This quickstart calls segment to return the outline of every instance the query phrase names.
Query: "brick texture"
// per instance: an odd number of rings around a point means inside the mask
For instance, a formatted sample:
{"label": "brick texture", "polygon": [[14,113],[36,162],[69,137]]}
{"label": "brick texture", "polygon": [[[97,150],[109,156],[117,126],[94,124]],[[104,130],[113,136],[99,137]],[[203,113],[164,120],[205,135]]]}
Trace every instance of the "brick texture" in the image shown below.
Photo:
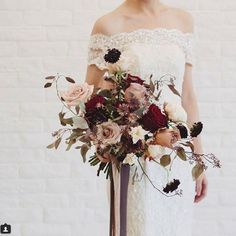
{"label": "brick texture", "polygon": [[[60,127],[56,117],[61,108],[57,100],[56,94],[43,88],[45,76],[59,72],[73,77],[82,82],[85,76],[87,45],[93,22],[101,15],[117,6],[122,1],[116,0],[0,0],[0,110],[1,114],[0,131],[0,223],[8,223],[12,225],[12,236],[77,236],[108,235],[109,208],[107,201],[106,182],[105,178],[97,178],[95,169],[83,164],[81,156],[77,150],[66,152],[63,145],[57,151],[47,150],[46,146],[51,142],[50,132]],[[194,227],[195,231],[193,236],[232,236],[236,235],[235,225],[236,195],[233,188],[236,178],[236,162],[233,156],[236,151],[236,129],[234,125],[236,117],[235,107],[236,103],[236,82],[235,78],[236,68],[236,0],[180,0],[166,0],[165,3],[186,9],[192,13],[194,17],[197,42],[196,53],[196,63],[193,70],[193,77],[198,98],[201,120],[206,124],[202,135],[204,150],[208,152],[213,152],[221,158],[223,166],[221,170],[208,170],[209,192],[207,198],[195,206]]]}

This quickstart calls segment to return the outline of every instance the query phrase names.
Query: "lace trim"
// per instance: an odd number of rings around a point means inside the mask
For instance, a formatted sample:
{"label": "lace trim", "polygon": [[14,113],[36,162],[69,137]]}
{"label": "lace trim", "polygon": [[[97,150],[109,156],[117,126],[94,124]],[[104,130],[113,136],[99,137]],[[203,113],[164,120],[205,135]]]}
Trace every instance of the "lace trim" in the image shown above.
{"label": "lace trim", "polygon": [[103,57],[106,52],[108,48],[112,48],[114,47],[121,50],[126,45],[130,43],[135,42],[151,44],[165,44],[169,42],[175,43],[181,47],[185,54],[185,62],[193,65],[195,60],[194,55],[193,45],[194,41],[194,34],[189,32],[183,32],[177,29],[160,28],[150,29],[141,29],[143,28],[129,32],[123,32],[112,35],[106,35],[99,33],[91,35],[88,47],[88,54],[87,59],[88,65],[93,64],[97,65],[101,69],[105,69],[105,62]]}

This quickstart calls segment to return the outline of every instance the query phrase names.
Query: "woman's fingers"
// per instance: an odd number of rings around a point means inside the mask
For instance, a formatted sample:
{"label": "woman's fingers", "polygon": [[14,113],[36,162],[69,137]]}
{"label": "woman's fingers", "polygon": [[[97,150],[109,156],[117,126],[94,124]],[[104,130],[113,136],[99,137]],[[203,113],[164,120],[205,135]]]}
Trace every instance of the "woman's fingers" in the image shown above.
{"label": "woman's fingers", "polygon": [[196,203],[200,201],[204,198],[205,198],[207,194],[208,184],[206,179],[205,177],[199,181],[197,181],[196,186],[197,191],[195,197],[194,202]]}
{"label": "woman's fingers", "polygon": [[196,182],[196,195],[199,196],[200,196],[202,189],[202,179],[198,180]]}

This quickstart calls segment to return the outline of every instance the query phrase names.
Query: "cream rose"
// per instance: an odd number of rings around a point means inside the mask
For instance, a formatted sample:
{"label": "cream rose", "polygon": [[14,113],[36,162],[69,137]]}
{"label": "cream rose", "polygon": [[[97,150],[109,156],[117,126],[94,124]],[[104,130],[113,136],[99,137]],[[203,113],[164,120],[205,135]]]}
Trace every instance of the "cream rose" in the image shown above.
{"label": "cream rose", "polygon": [[114,144],[120,141],[121,133],[121,129],[118,124],[113,122],[110,120],[108,121],[103,123],[97,126],[96,138],[99,143],[101,143],[101,146],[104,147],[110,144]]}
{"label": "cream rose", "polygon": [[88,100],[91,96],[93,92],[94,86],[95,85],[90,85],[85,82],[85,83],[79,85],[77,84],[72,84],[70,85],[68,90],[66,91],[61,92],[61,95],[64,100],[69,107],[78,105],[81,102],[87,102]]}
{"label": "cream rose", "polygon": [[125,96],[124,94],[125,100],[129,102],[132,98],[135,98],[139,100],[145,99],[144,98],[146,92],[146,88],[143,86],[137,83],[130,83],[130,85],[125,91]]}
{"label": "cream rose", "polygon": [[159,159],[164,155],[165,151],[165,147],[164,147],[160,145],[154,144],[152,144],[148,146],[148,152],[151,157],[155,159]]}
{"label": "cream rose", "polygon": [[187,114],[183,107],[180,104],[176,103],[165,103],[164,108],[164,110],[167,114],[169,118],[170,119],[175,122],[180,122],[178,121],[186,122],[187,120]]}
{"label": "cream rose", "polygon": [[134,153],[128,153],[123,161],[123,165],[124,164],[134,165],[136,163],[137,157]]}

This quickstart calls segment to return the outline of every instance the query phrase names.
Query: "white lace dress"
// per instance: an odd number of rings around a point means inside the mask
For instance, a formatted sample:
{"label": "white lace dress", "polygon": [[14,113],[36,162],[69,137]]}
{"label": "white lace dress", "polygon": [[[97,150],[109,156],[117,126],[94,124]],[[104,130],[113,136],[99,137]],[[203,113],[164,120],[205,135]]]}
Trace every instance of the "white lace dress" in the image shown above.
{"label": "white lace dress", "polygon": [[[193,203],[195,192],[195,183],[192,179],[191,172],[191,168],[190,164],[179,159],[173,163],[170,179],[177,178],[182,183],[178,186],[183,190],[183,195],[169,198],[162,195],[153,187],[144,175],[141,179],[141,174],[139,176],[141,180],[136,182],[133,185],[131,177],[135,170],[131,165],[130,172],[130,178],[128,186],[127,231],[127,235],[120,235],[119,222],[119,199],[120,177],[117,172],[114,173],[115,193],[116,221],[116,232],[115,236],[191,236]],[[181,94],[183,78],[185,69],[185,63],[194,64],[193,48],[194,37],[194,33],[185,33],[177,29],[155,28],[157,29],[140,29],[130,32],[118,33],[112,36],[108,36],[101,34],[96,34],[91,36],[89,44],[88,57],[88,64],[95,64],[99,69],[104,69],[105,63],[103,57],[108,48],[116,48],[122,51],[130,47],[136,55],[138,59],[136,71],[142,78],[148,78],[149,74],[153,74],[153,80],[159,78],[165,74],[170,74],[175,77],[175,86]],[[154,162],[146,161],[142,161],[144,169],[154,184],[161,188],[166,184],[166,172]],[[181,103],[181,98],[175,95],[167,88],[163,88],[161,100]],[[140,169],[138,173],[141,173]]]}

